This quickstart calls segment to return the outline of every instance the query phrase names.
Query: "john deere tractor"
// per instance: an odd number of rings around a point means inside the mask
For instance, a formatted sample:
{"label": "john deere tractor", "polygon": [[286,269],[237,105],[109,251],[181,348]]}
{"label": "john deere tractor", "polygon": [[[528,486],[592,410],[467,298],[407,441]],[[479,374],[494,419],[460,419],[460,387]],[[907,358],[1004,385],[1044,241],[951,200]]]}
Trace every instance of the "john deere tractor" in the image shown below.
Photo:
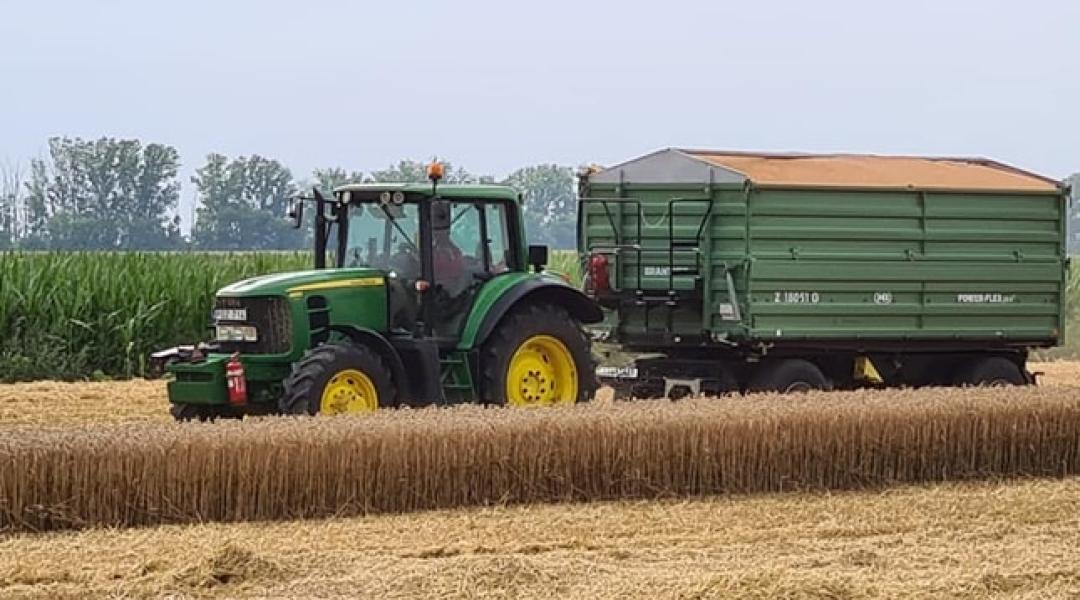
{"label": "john deere tractor", "polygon": [[490,185],[438,185],[442,169],[435,163],[429,170],[430,184],[352,184],[337,188],[329,199],[316,190],[311,197],[297,199],[290,213],[299,228],[306,204],[314,204],[314,269],[256,277],[230,284],[215,295],[211,341],[156,353],[173,377],[167,386],[173,415],[180,420],[273,413],[337,415],[389,407],[470,402],[524,406],[568,404],[590,399],[596,387],[590,344],[582,325],[602,320],[600,308],[557,274],[546,272],[547,247],[527,245],[518,194],[512,188]]}

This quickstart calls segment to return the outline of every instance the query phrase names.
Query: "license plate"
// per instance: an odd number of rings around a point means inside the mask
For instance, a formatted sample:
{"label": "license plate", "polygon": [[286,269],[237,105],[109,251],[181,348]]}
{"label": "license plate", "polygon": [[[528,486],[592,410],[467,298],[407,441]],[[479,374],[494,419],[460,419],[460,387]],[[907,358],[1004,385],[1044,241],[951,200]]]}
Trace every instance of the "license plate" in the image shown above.
{"label": "license plate", "polygon": [[258,335],[255,326],[235,325],[224,325],[220,324],[216,326],[216,341],[223,342],[254,342],[258,341]]}
{"label": "license plate", "polygon": [[628,379],[633,379],[638,377],[638,368],[630,366],[618,367],[608,366],[606,367],[598,367],[596,370],[596,376],[603,378]]}
{"label": "license plate", "polygon": [[215,309],[213,315],[214,319],[217,321],[247,321],[247,312],[245,308],[227,308],[225,309]]}

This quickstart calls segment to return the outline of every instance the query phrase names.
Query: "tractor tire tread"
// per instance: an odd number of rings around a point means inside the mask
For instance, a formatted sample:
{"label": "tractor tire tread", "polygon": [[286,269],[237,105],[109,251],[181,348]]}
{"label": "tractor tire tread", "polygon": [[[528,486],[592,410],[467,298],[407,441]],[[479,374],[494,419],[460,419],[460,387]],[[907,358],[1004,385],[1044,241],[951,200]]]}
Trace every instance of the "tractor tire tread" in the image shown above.
{"label": "tractor tire tread", "polygon": [[[319,408],[319,399],[313,396],[314,389],[318,386],[320,378],[329,378],[335,370],[335,364],[363,365],[363,371],[374,380],[379,390],[380,405],[389,405],[393,398],[393,394],[390,388],[391,374],[381,357],[369,348],[356,344],[346,342],[324,344],[306,352],[302,358],[292,365],[290,374],[283,382],[284,391],[279,401],[279,409],[283,414],[304,415],[317,415]],[[382,403],[385,396],[386,404]]]}
{"label": "tractor tire tread", "polygon": [[591,352],[591,341],[580,323],[563,308],[548,304],[528,304],[514,310],[505,316],[489,340],[484,344],[482,353],[483,403],[491,405],[505,405],[507,400],[501,390],[505,387],[506,363],[523,339],[533,335],[561,333],[560,339],[567,347],[574,359],[575,365],[579,373],[576,403],[588,402],[594,396],[597,388],[595,362]]}

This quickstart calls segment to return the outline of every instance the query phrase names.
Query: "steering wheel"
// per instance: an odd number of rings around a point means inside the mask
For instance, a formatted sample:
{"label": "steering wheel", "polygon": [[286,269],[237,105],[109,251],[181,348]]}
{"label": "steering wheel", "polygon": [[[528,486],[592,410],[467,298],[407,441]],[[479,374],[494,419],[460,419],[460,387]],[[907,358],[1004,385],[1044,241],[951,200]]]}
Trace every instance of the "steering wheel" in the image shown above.
{"label": "steering wheel", "polygon": [[388,266],[402,277],[406,279],[414,279],[420,277],[420,262],[418,254],[412,246],[403,242],[398,247],[397,252],[390,258]]}

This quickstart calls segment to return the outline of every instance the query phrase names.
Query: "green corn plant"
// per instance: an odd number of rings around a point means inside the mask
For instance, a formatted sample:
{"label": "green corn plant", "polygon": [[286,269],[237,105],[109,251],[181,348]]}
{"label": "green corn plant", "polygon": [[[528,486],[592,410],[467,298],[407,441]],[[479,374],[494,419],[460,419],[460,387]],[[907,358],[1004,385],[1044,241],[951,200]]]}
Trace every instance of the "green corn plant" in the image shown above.
{"label": "green corn plant", "polygon": [[[146,355],[157,349],[204,339],[215,291],[229,283],[255,275],[311,268],[310,252],[193,252],[189,253],[115,252],[0,252],[0,381],[43,379],[84,379],[97,374],[110,377],[136,377],[146,375]],[[550,268],[578,281],[580,272],[575,252],[553,251]]]}

